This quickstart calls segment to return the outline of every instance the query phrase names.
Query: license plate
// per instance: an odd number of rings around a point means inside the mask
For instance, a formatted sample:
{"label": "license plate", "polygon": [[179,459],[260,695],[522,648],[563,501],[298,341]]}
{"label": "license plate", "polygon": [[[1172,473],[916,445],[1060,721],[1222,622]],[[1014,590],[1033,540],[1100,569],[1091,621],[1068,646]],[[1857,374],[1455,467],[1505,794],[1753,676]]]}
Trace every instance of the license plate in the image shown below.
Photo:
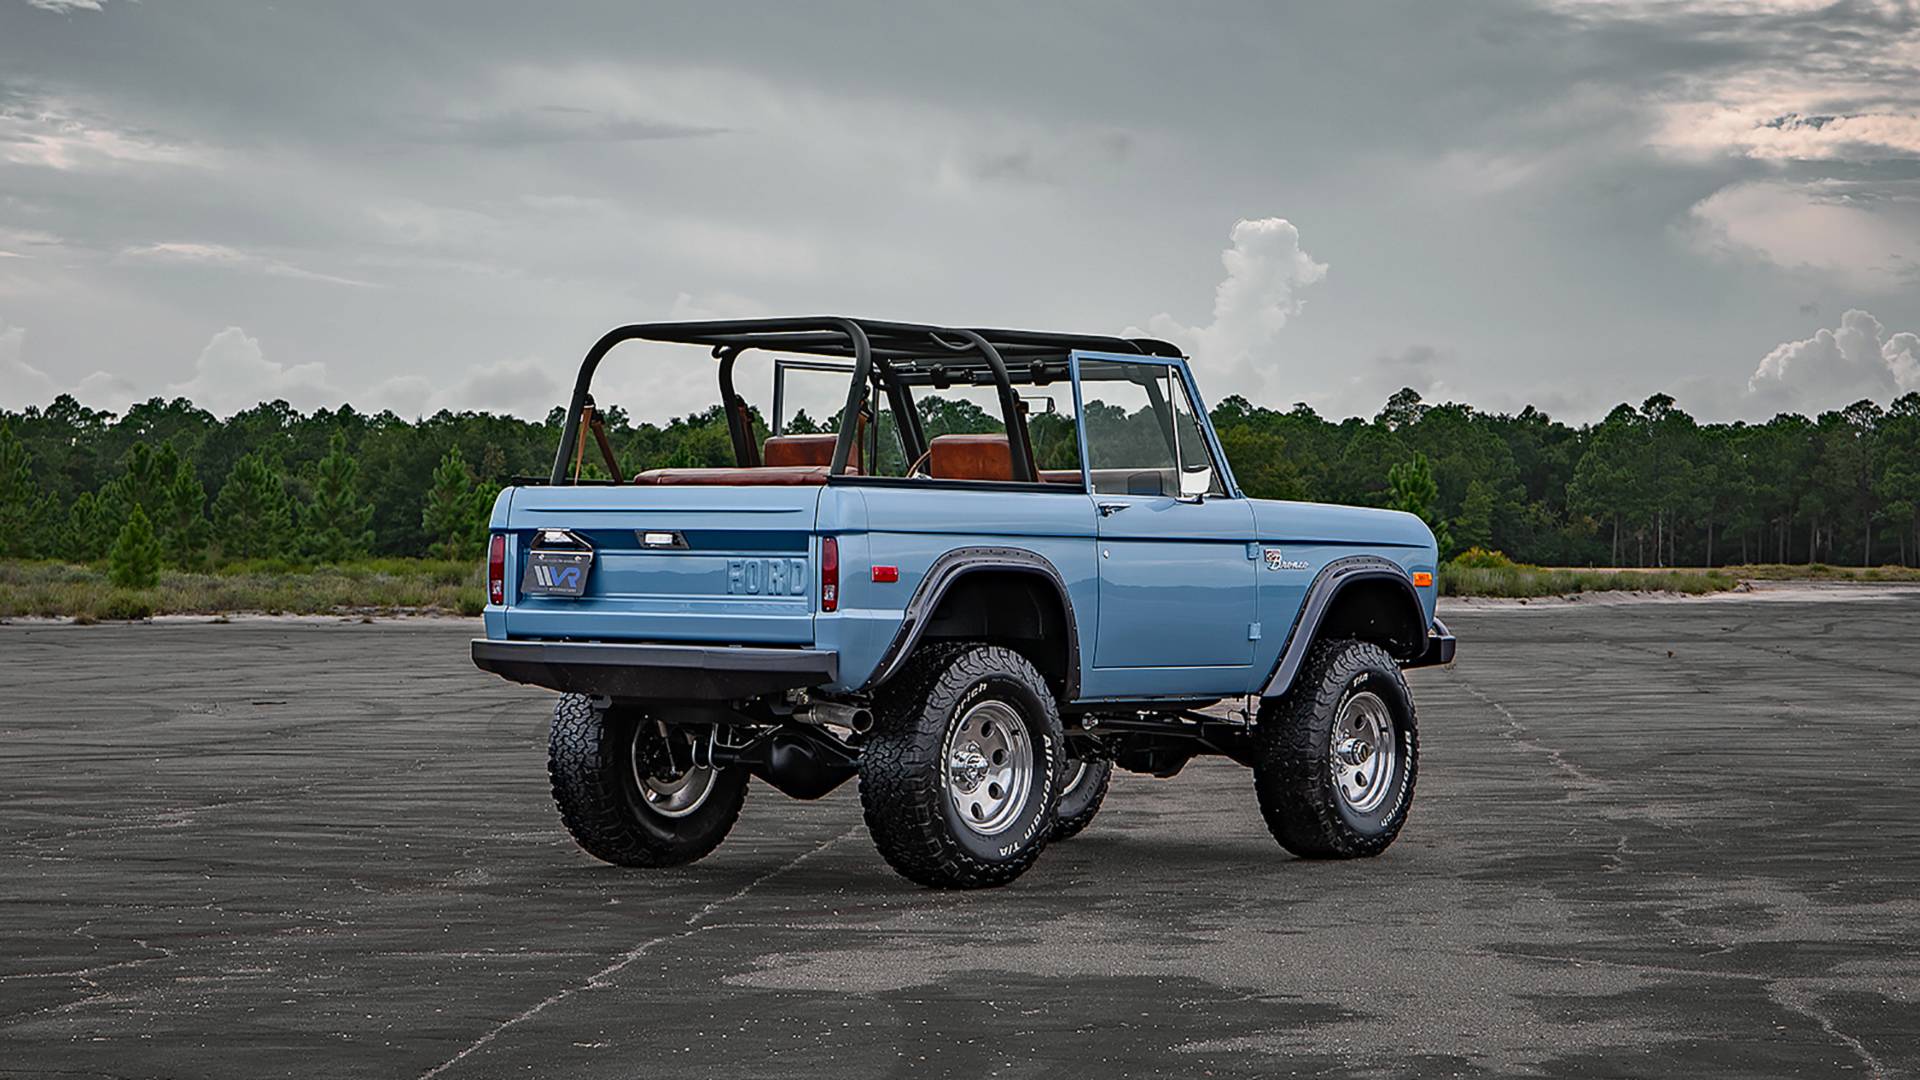
{"label": "license plate", "polygon": [[524,595],[551,596],[575,598],[583,595],[592,565],[594,554],[590,551],[556,551],[534,550],[529,553],[529,559],[520,589]]}

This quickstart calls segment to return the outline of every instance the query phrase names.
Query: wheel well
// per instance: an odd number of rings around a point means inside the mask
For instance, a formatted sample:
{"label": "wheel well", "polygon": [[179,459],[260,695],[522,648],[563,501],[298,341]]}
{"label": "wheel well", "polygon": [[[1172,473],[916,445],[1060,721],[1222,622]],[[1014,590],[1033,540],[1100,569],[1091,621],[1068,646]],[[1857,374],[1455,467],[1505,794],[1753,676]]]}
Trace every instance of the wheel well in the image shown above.
{"label": "wheel well", "polygon": [[1400,659],[1411,659],[1421,654],[1425,646],[1425,627],[1420,623],[1424,611],[1402,583],[1380,577],[1349,581],[1334,597],[1315,634],[1317,639],[1350,638],[1373,642]]}
{"label": "wheel well", "polygon": [[963,573],[947,588],[928,620],[919,641],[952,640],[982,640],[1011,647],[1032,663],[1058,695],[1068,696],[1078,673],[1072,626],[1057,587],[1041,573],[1008,569],[984,569]]}

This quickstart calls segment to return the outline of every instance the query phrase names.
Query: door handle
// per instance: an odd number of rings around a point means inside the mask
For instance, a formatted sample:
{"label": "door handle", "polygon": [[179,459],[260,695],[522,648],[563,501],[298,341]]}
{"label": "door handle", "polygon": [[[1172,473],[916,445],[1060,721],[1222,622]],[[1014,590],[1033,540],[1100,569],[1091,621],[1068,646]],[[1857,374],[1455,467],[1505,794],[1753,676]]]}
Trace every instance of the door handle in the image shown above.
{"label": "door handle", "polygon": [[1108,517],[1116,513],[1128,509],[1131,503],[1097,503],[1097,509],[1102,517]]}

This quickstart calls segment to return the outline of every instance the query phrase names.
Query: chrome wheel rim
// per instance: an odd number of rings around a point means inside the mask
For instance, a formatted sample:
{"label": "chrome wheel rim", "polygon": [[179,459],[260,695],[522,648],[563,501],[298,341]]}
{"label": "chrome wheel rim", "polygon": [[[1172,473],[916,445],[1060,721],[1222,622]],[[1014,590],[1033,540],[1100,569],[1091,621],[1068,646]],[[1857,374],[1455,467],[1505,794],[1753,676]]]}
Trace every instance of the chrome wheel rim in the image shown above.
{"label": "chrome wheel rim", "polygon": [[630,754],[633,775],[639,792],[649,810],[664,817],[679,818],[687,816],[700,808],[712,792],[718,771],[708,767],[690,767],[678,773],[663,774],[644,772],[643,761],[648,757],[644,740],[649,733],[644,728],[635,732]]}
{"label": "chrome wheel rim", "polygon": [[1033,748],[1019,714],[1007,703],[989,700],[968,708],[950,730],[943,755],[943,781],[955,818],[972,833],[984,836],[997,835],[1012,826],[1026,805],[1035,773]]}
{"label": "chrome wheel rim", "polygon": [[1343,704],[1331,731],[1329,763],[1335,786],[1343,803],[1356,813],[1371,813],[1384,802],[1396,771],[1398,750],[1392,713],[1384,700],[1369,690],[1351,695]]}

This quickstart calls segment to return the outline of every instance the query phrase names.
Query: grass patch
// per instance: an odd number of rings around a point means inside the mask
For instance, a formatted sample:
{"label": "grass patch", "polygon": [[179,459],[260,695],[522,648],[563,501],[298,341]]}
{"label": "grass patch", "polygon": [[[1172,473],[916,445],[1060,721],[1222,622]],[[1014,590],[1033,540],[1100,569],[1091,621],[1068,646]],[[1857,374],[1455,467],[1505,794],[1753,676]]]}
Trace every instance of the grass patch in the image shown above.
{"label": "grass patch", "polygon": [[1528,598],[1608,591],[1652,591],[1691,594],[1705,594],[1735,589],[1743,579],[1727,570],[1678,570],[1628,571],[1545,568],[1516,564],[1499,567],[1446,565],[1439,574],[1440,594],[1450,596]]}
{"label": "grass patch", "polygon": [[1479,552],[1477,548],[1444,565],[1439,576],[1442,595],[1526,598],[1609,591],[1653,591],[1688,594],[1701,594],[1731,590],[1744,581],[1822,581],[1876,583],[1920,583],[1920,569],[1897,566],[1865,567],[1836,567],[1824,564],[1786,564],[1740,565],[1711,568],[1620,569],[1600,568],[1549,568],[1513,563],[1498,552]]}
{"label": "grass patch", "polygon": [[1879,582],[1885,583],[1920,582],[1920,568],[1886,565],[1875,567],[1839,567],[1816,563],[1811,565],[1775,564],[1747,565],[1725,567],[1725,571],[1747,580],[1797,580]]}
{"label": "grass patch", "polygon": [[238,563],[208,572],[163,571],[156,588],[130,591],[111,586],[104,566],[44,561],[0,560],[0,617],[72,617],[81,621],[141,619],[158,614],[339,614],[409,612],[478,615],[484,605],[484,567],[465,560],[372,559],[345,565],[310,566],[262,561]]}

